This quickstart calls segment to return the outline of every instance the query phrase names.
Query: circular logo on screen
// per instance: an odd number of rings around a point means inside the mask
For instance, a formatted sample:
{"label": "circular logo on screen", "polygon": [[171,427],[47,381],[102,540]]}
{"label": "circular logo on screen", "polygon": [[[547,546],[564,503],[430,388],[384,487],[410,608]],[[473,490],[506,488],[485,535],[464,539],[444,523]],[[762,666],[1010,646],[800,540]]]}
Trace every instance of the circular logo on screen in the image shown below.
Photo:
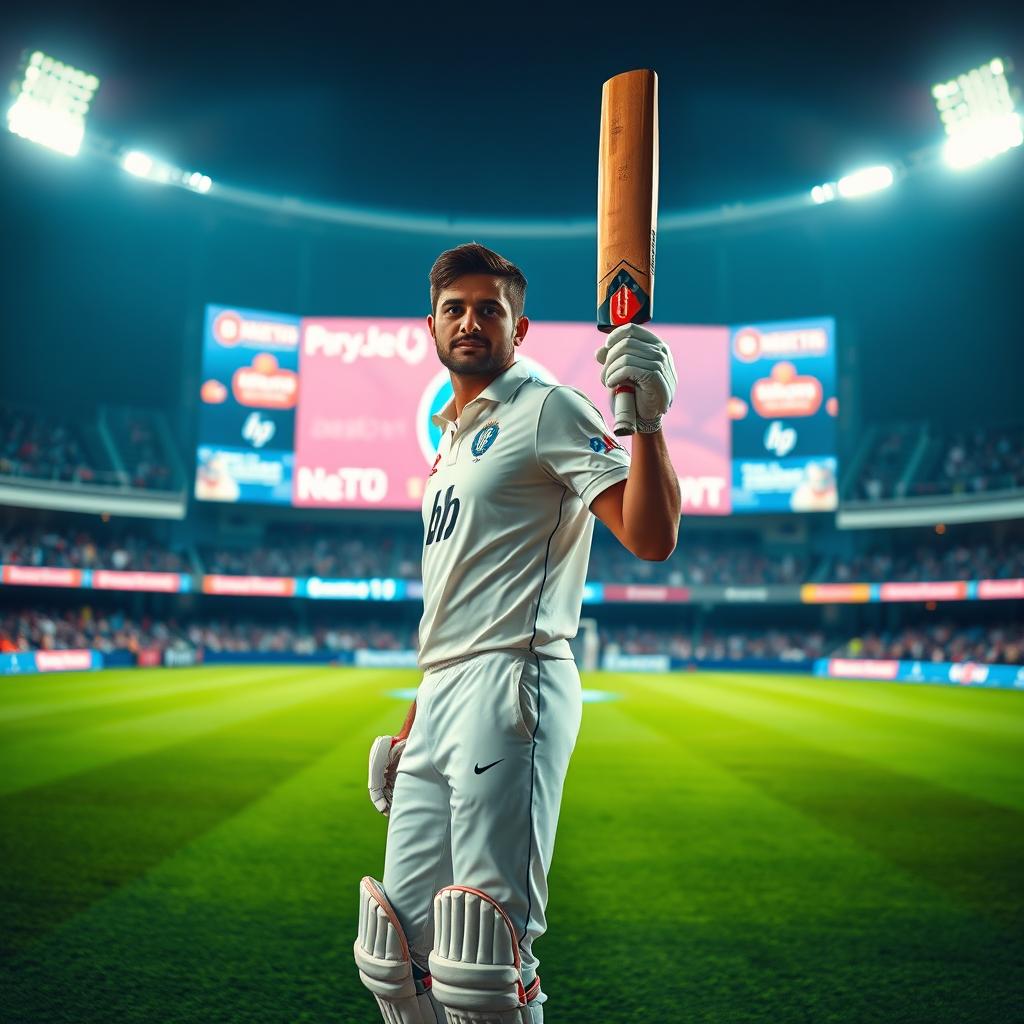
{"label": "circular logo on screen", "polygon": [[[441,369],[428,383],[421,395],[417,410],[416,425],[417,440],[428,468],[434,461],[442,435],[442,428],[433,423],[433,417],[442,411],[454,396],[448,369]],[[546,383],[553,384],[559,383],[554,374],[533,359],[521,357],[516,361],[522,363],[531,375]],[[494,442],[492,437],[487,447]]]}
{"label": "circular logo on screen", "polygon": [[734,353],[739,360],[746,362],[752,362],[759,357],[761,349],[761,338],[759,332],[753,328],[742,328],[735,336],[733,342]]}
{"label": "circular logo on screen", "polygon": [[242,327],[242,321],[238,314],[232,311],[224,311],[213,320],[212,331],[215,338],[220,344],[231,347],[241,341]]}

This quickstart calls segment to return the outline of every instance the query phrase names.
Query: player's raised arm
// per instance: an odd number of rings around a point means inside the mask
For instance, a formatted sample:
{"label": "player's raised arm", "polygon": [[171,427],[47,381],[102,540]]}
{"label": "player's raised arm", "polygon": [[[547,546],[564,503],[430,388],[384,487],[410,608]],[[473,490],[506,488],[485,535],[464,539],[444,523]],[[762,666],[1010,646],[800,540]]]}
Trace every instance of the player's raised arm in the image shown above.
{"label": "player's raised arm", "polygon": [[632,553],[647,560],[665,560],[672,554],[677,541],[681,501],[677,475],[671,463],[661,427],[662,418],[672,405],[677,379],[672,353],[666,343],[651,331],[633,324],[628,324],[613,331],[596,356],[604,366],[602,381],[614,395],[616,388],[629,381],[635,387],[637,424],[628,476],[605,490],[591,502],[591,510]]}

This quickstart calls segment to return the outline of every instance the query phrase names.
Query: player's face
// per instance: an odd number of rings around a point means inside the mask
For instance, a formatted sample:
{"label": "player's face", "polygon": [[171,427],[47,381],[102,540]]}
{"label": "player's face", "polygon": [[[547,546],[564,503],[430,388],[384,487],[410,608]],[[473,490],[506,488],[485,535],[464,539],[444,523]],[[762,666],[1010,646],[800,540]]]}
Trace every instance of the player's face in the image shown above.
{"label": "player's face", "polygon": [[439,294],[435,315],[426,318],[441,363],[454,373],[467,376],[496,375],[513,363],[515,347],[521,343],[528,327],[528,320],[525,316],[515,319],[501,278],[483,274],[472,274],[460,278]]}

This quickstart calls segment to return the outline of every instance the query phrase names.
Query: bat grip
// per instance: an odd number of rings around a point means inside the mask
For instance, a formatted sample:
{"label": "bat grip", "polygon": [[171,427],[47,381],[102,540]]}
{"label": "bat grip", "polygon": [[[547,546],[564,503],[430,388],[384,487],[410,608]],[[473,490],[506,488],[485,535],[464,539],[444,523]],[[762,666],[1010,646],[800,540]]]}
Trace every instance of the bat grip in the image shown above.
{"label": "bat grip", "polygon": [[630,385],[620,385],[614,389],[613,407],[614,415],[614,435],[619,436],[626,436],[635,434],[636,423],[635,389]]}

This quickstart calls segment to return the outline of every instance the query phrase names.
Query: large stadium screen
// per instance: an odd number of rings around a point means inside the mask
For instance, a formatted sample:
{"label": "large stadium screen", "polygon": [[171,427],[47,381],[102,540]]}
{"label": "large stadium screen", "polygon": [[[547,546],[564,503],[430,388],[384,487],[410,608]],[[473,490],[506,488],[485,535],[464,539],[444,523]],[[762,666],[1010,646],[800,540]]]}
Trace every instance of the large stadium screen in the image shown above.
{"label": "large stadium screen", "polygon": [[[423,319],[304,317],[211,305],[206,308],[195,497],[204,501],[273,503],[301,507],[417,509],[441,434],[431,419],[452,397],[449,374],[440,364]],[[658,332],[670,344],[679,372],[679,390],[665,429],[669,450],[680,477],[684,514],[725,515],[738,511],[834,509],[835,503],[834,323],[829,319],[733,327],[658,324]],[[519,356],[541,380],[575,386],[600,405],[604,396],[594,352],[601,341],[592,324],[533,321]]]}

